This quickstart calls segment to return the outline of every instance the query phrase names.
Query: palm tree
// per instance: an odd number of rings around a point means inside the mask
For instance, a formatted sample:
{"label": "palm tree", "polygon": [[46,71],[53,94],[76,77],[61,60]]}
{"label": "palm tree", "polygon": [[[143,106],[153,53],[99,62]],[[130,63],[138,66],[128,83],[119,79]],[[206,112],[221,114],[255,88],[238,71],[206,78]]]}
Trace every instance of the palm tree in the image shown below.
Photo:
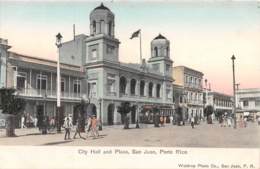
{"label": "palm tree", "polygon": [[129,102],[121,102],[121,105],[117,107],[117,111],[121,116],[121,121],[124,125],[124,129],[129,129],[129,118],[127,116],[128,113],[131,112],[132,108],[133,107],[131,107]]}
{"label": "palm tree", "polygon": [[7,115],[6,122],[6,135],[7,137],[11,137],[15,136],[15,126],[14,121],[16,116],[17,116],[22,112],[24,111],[26,103],[24,99],[16,97],[15,94],[16,90],[11,88],[3,88],[1,89],[0,90],[0,96],[1,100],[0,109],[2,109],[2,113]]}

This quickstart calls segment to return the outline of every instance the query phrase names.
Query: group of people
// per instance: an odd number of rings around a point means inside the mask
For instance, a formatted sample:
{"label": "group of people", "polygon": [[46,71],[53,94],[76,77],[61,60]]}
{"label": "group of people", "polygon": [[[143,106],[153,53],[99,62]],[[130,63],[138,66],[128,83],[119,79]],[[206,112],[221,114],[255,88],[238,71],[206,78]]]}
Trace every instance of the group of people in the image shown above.
{"label": "group of people", "polygon": [[[89,135],[91,132],[91,135],[95,138],[99,137],[99,134],[97,126],[100,125],[99,120],[97,120],[96,115],[92,115],[87,118],[86,133],[86,138],[82,137],[81,134],[82,129],[81,124],[81,118],[79,117],[76,121],[75,132],[73,138],[74,139],[76,139],[76,137],[78,134],[80,138],[85,139],[90,136]],[[69,117],[65,117],[64,123],[63,126],[65,129],[65,133],[64,140],[71,139],[70,136],[71,131],[73,127],[72,120],[72,118],[68,116]]]}

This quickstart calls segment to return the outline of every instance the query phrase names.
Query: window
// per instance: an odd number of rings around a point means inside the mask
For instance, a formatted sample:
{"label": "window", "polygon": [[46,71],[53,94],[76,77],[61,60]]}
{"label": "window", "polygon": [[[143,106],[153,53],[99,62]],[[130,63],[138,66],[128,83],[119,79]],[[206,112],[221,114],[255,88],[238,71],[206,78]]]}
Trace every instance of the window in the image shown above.
{"label": "window", "polygon": [[92,26],[93,24],[93,33],[96,34],[96,21],[93,21]]}
{"label": "window", "polygon": [[61,78],[61,92],[64,92],[65,90],[65,79],[63,78]]}
{"label": "window", "polygon": [[47,88],[47,75],[38,74],[37,77],[37,89],[44,90],[48,89]]}
{"label": "window", "polygon": [[148,94],[149,92],[149,97],[152,97],[153,95],[153,83],[151,81],[149,84],[149,90]]}
{"label": "window", "polygon": [[21,90],[26,88],[26,82],[27,76],[26,78],[27,74],[23,72],[18,72],[16,82],[16,86],[18,90]]}
{"label": "window", "polygon": [[92,49],[92,58],[95,59],[97,58],[97,50],[96,49]]}
{"label": "window", "polygon": [[160,93],[161,85],[159,84],[157,84],[156,89],[156,97],[159,98],[160,98]]}
{"label": "window", "polygon": [[109,54],[113,54],[114,52],[115,47],[110,45],[107,45],[107,53]]}
{"label": "window", "polygon": [[121,77],[120,78],[120,93],[122,94],[126,94],[126,87],[127,81],[125,77],[123,76]]}
{"label": "window", "polygon": [[255,106],[258,107],[260,106],[260,100],[256,100],[255,102]]}
{"label": "window", "polygon": [[183,97],[181,95],[180,97],[179,100],[180,98],[179,102],[182,103],[183,103]]}
{"label": "window", "polygon": [[108,28],[108,35],[111,36],[112,34],[112,21],[109,21]]}
{"label": "window", "polygon": [[135,95],[136,81],[135,79],[131,79],[130,86],[131,86],[130,91],[131,91],[131,95]]}
{"label": "window", "polygon": [[166,72],[170,72],[170,65],[168,64],[166,64]]}
{"label": "window", "polygon": [[97,86],[96,82],[89,82],[88,85],[88,92],[89,98],[92,98],[95,97],[93,98],[97,97]]}
{"label": "window", "polygon": [[193,83],[193,79],[194,78],[190,77],[190,82],[188,83]]}
{"label": "window", "polygon": [[143,79],[140,83],[140,95],[143,96],[144,96],[144,95],[145,81],[144,83]]}
{"label": "window", "polygon": [[114,93],[115,91],[115,75],[108,75],[107,78],[107,92],[110,93]]}
{"label": "window", "polygon": [[158,55],[158,48],[156,46],[154,49],[154,56],[157,57]]}
{"label": "window", "polygon": [[244,100],[246,101],[243,101],[243,105],[244,107],[248,107],[249,103],[248,105],[248,100]]}
{"label": "window", "polygon": [[186,74],[185,79],[185,83],[188,83],[188,76]]}
{"label": "window", "polygon": [[80,80],[74,80],[73,85],[73,92],[76,93],[80,93],[80,89],[81,87],[80,82],[81,84]]}

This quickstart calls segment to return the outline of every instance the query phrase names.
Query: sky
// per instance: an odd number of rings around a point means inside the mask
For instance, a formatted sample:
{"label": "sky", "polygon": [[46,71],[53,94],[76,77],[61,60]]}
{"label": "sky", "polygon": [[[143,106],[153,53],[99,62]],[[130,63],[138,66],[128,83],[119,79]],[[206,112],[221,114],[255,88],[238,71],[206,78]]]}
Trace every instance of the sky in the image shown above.
{"label": "sky", "polygon": [[[102,2],[115,14],[115,36],[120,40],[119,57],[120,61],[124,62],[139,63],[139,38],[129,39],[132,33],[141,28],[142,36],[142,49],[143,57],[147,60],[151,57],[150,44],[152,39],[160,33],[166,37],[171,43],[170,48],[171,59],[174,61],[173,66],[184,65],[204,73],[204,77],[211,85],[212,90],[228,94],[232,94],[232,63],[231,58],[234,53],[236,58],[235,63],[236,82],[240,84],[240,88],[260,88],[260,2],[253,1],[170,1],[127,1],[111,0]],[[0,0],[0,38],[8,39],[12,51],[23,54],[38,57],[56,60],[57,56],[57,50],[55,44],[55,36],[59,31],[63,36],[63,41],[67,41],[73,39],[73,23],[76,27],[76,34],[84,34],[89,35],[89,14],[95,7],[100,5],[101,1],[89,1],[85,0],[77,1],[39,1],[4,1]]]}

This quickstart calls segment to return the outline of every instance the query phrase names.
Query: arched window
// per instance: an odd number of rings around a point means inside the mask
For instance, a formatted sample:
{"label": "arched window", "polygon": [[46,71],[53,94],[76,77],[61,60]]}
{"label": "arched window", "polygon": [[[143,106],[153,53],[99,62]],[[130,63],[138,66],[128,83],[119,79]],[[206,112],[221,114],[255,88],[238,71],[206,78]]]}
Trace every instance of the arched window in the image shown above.
{"label": "arched window", "polygon": [[160,98],[160,93],[161,85],[159,84],[157,84],[156,89],[156,97],[159,98]]}
{"label": "arched window", "polygon": [[144,96],[144,95],[145,81],[144,83],[143,79],[140,83],[140,95],[143,96]]}
{"label": "arched window", "polygon": [[156,46],[154,49],[154,56],[157,57],[158,55],[158,48]]}
{"label": "arched window", "polygon": [[152,97],[153,95],[153,83],[151,81],[149,84],[149,90],[148,94],[149,92],[149,97]]}
{"label": "arched window", "polygon": [[92,23],[93,30],[93,34],[96,34],[96,23],[95,19]]}
{"label": "arched window", "polygon": [[108,35],[111,36],[112,34],[112,21],[109,21],[108,26]]}
{"label": "arched window", "polygon": [[136,81],[135,79],[131,79],[130,84],[131,88],[130,89],[131,95],[135,95]]}
{"label": "arched window", "polygon": [[120,78],[120,93],[122,94],[126,94],[126,87],[127,81],[125,77],[123,76],[121,77]]}

